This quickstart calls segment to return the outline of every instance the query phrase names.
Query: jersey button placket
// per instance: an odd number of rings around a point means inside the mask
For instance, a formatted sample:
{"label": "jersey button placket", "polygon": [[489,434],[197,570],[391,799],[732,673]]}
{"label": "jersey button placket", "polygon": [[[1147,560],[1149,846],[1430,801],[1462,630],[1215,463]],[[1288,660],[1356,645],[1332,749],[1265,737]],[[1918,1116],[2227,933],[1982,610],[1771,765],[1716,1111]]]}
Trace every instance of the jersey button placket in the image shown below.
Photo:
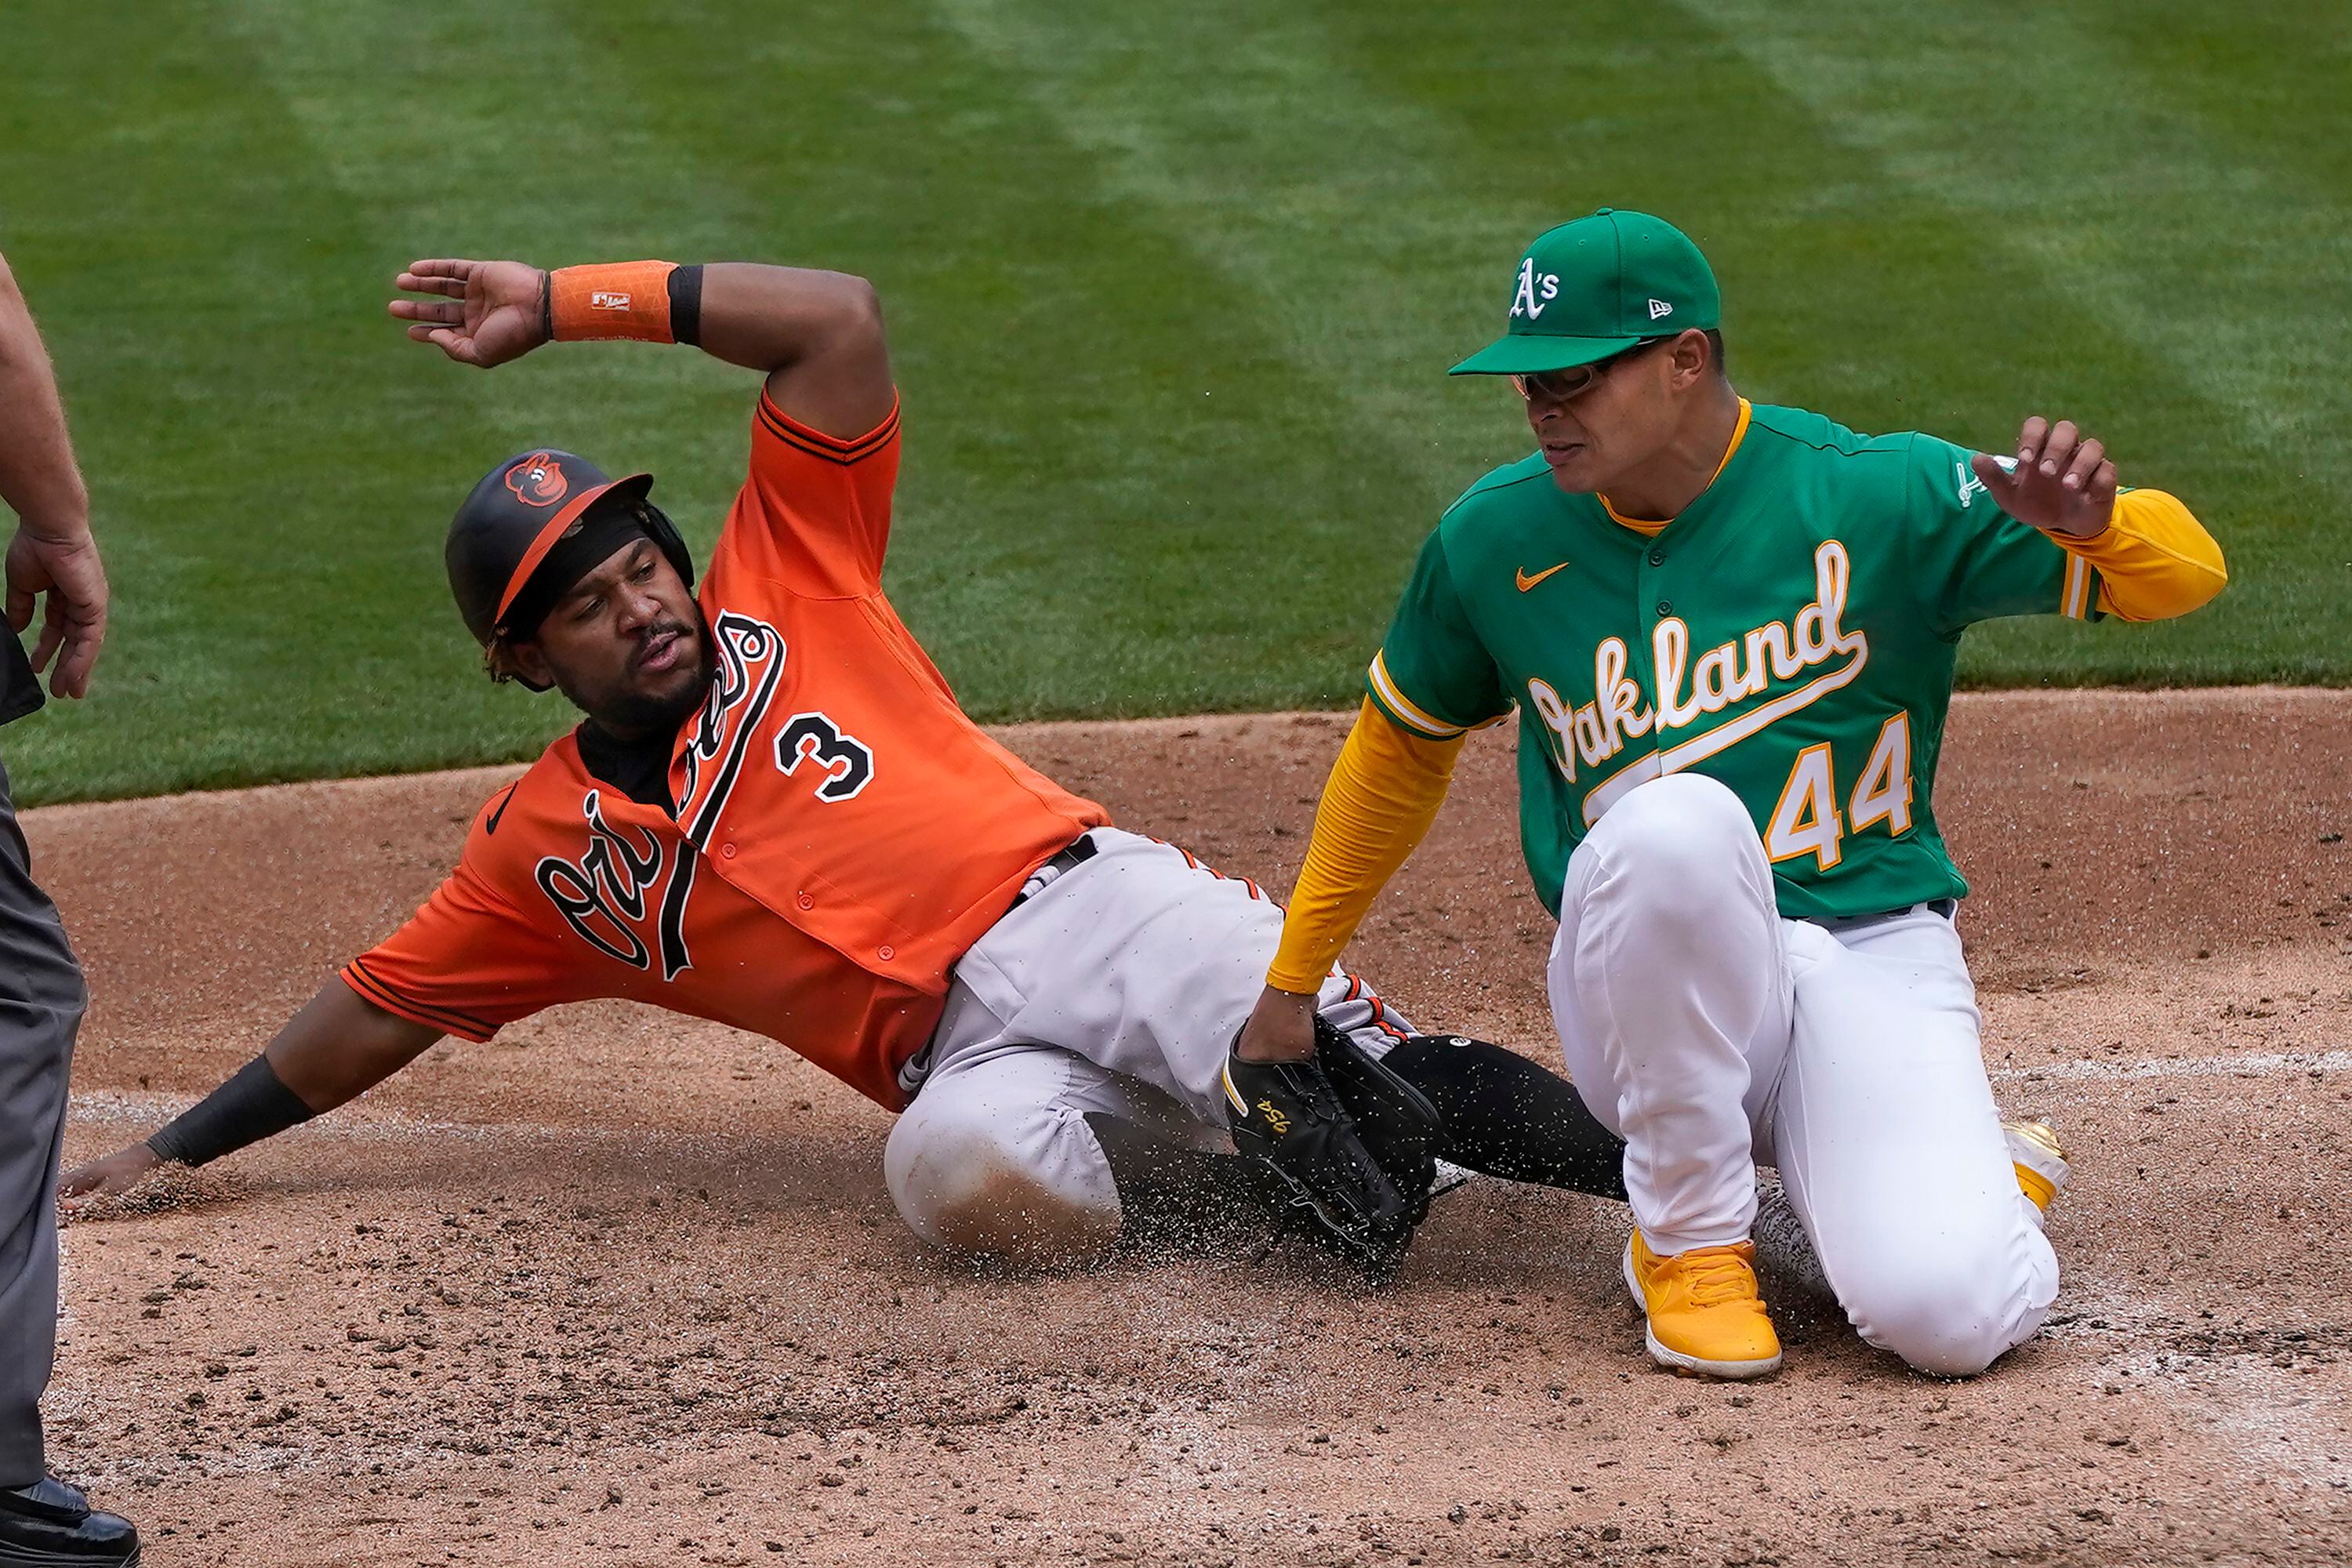
{"label": "jersey button placket", "polygon": [[732,859],[737,856],[737,846],[731,842],[728,842],[721,845],[720,851],[722,858]]}
{"label": "jersey button placket", "polygon": [[1665,585],[1663,570],[1668,553],[1663,545],[1653,544],[1637,556],[1635,561],[1637,603],[1647,598],[1654,605],[1654,617],[1660,620],[1673,615],[1672,600],[1660,592]]}

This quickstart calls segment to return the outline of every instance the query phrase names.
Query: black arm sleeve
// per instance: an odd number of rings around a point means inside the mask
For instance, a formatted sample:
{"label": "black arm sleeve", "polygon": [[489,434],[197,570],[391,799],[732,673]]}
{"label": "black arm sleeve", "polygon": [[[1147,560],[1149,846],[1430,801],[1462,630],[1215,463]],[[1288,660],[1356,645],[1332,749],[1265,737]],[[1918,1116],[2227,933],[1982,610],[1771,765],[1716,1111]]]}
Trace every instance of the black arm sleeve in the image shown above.
{"label": "black arm sleeve", "polygon": [[257,1056],[201,1101],[148,1139],[147,1146],[162,1159],[195,1167],[311,1119],[317,1113],[284,1085],[265,1056]]}

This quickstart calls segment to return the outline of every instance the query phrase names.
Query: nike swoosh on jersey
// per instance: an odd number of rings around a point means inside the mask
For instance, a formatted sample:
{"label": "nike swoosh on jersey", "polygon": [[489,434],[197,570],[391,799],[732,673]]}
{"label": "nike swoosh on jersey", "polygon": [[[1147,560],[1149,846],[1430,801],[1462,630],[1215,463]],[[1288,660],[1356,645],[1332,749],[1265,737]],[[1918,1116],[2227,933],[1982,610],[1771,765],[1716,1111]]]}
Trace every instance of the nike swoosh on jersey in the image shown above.
{"label": "nike swoosh on jersey", "polygon": [[488,820],[486,826],[486,835],[495,834],[504,815],[521,781],[517,781],[508,791]]}
{"label": "nike swoosh on jersey", "polygon": [[1517,587],[1523,593],[1528,591],[1549,576],[1565,568],[1570,563],[1563,562],[1532,575],[1528,574],[1524,568],[1517,569],[1516,575]]}

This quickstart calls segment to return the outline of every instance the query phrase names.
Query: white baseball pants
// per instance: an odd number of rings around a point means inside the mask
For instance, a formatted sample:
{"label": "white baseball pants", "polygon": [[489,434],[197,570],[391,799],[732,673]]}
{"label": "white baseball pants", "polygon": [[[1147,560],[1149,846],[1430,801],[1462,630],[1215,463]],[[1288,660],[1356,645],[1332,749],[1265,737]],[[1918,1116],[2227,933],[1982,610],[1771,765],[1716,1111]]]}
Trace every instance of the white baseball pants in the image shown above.
{"label": "white baseball pants", "polygon": [[[1086,1113],[1109,1111],[1188,1148],[1230,1150],[1220,1072],[1228,1047],[1256,1002],[1280,938],[1283,912],[1254,882],[1216,873],[1181,848],[1118,829],[1094,829],[1097,856],[1040,885],[982,936],[956,965],[944,1015],[916,1066],[923,1075],[914,1100],[892,1130],[885,1150],[886,1182],[902,1218],[927,1242],[1032,1265],[1077,1260],[1108,1246],[1122,1221],[1118,1192]],[[1321,993],[1320,1012],[1377,1057],[1413,1030],[1360,982],[1336,973]]]}
{"label": "white baseball pants", "polygon": [[1748,812],[1726,785],[1686,773],[1640,784],[1612,807],[1570,858],[1548,980],[1568,1071],[1597,1118],[1627,1140],[1626,1177],[1634,1218],[1659,1255],[1746,1239],[1756,1213],[1755,1164],[1776,1164],[1842,1306],[1864,1340],[1932,1374],[1973,1374],[2036,1331],[2055,1295],[2059,1269],[2034,1205],[2019,1190],[1981,1058],[1973,986],[1953,922],[1924,906],[1869,921],[1805,923],[1778,915],[1770,869]]}

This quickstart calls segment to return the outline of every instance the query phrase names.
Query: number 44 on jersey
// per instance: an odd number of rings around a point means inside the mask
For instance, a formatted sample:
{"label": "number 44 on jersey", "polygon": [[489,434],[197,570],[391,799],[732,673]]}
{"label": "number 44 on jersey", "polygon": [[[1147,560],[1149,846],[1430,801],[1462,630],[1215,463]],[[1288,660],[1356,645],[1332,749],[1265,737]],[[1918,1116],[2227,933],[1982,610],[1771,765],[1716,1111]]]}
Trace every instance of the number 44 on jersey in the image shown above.
{"label": "number 44 on jersey", "polygon": [[1907,832],[1912,825],[1911,739],[1907,712],[1896,712],[1883,724],[1841,813],[1839,782],[1835,775],[1832,748],[1828,742],[1806,747],[1799,752],[1763,836],[1768,857],[1776,864],[1811,855],[1822,872],[1834,868],[1843,858],[1843,837],[1884,821],[1890,837]]}

